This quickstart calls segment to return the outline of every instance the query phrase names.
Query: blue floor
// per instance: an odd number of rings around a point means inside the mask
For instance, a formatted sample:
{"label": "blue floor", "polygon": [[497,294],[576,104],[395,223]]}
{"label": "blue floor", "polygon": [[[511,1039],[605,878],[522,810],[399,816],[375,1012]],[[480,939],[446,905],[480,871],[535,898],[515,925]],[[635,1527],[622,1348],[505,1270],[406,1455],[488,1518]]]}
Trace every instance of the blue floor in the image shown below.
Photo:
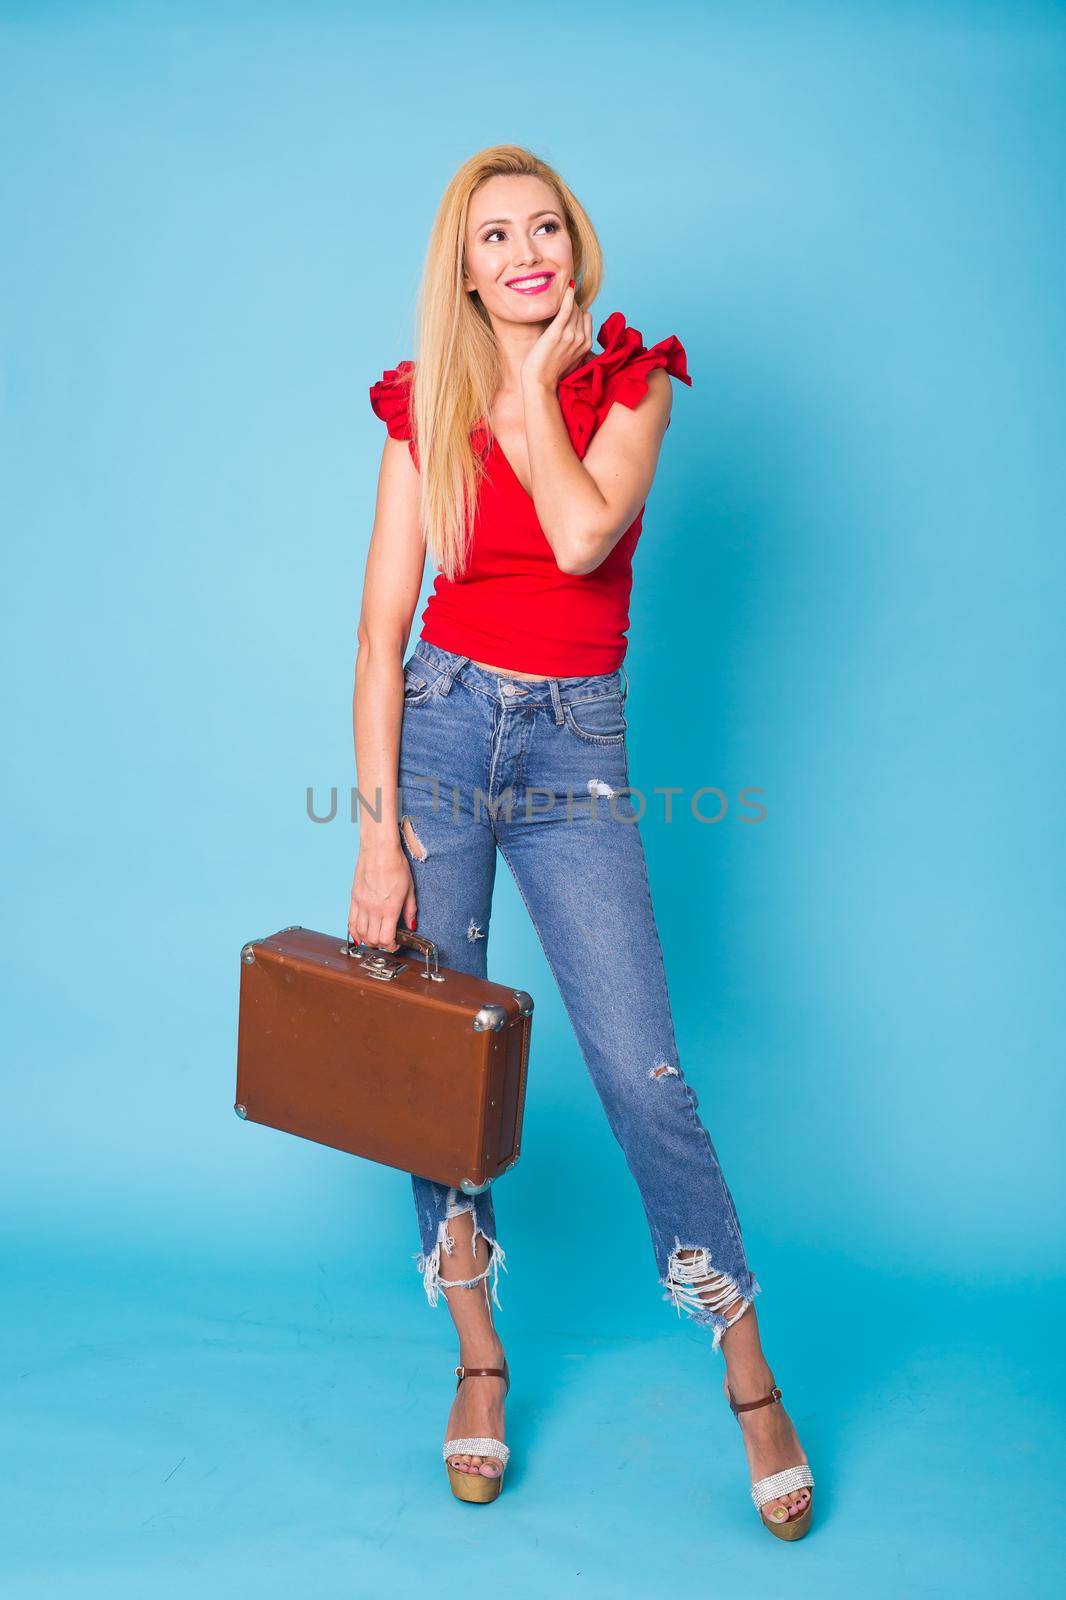
{"label": "blue floor", "polygon": [[651,1333],[624,1336],[596,1323],[596,1304],[566,1310],[575,1326],[553,1328],[543,1316],[496,1315],[514,1373],[507,1423],[513,1453],[502,1498],[485,1508],[460,1505],[449,1493],[439,1449],[454,1383],[447,1311],[427,1308],[418,1280],[368,1301],[365,1281],[329,1262],[272,1270],[125,1260],[89,1267],[73,1258],[8,1264],[1,1348],[6,1420],[1,1484],[4,1600],[106,1597],[374,1596],[428,1592],[601,1597],[718,1593],[754,1600],[788,1597],[1047,1596],[1063,1592],[1063,1519],[1047,1486],[1062,1460],[1061,1327],[1049,1291],[1004,1284],[995,1303],[984,1290],[933,1283],[871,1281],[849,1264],[818,1263],[819,1281],[834,1284],[794,1328],[762,1297],[759,1317],[817,1478],[817,1524],[803,1543],[786,1546],[762,1531],[750,1502],[739,1431],[720,1394],[721,1367],[698,1330],[664,1305]]}

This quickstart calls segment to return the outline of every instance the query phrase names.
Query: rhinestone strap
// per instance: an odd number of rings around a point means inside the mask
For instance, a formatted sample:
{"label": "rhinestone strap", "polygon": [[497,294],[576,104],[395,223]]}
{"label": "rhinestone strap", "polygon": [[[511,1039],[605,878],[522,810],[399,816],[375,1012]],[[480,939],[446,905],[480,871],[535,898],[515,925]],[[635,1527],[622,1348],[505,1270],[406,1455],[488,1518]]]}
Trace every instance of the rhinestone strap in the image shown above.
{"label": "rhinestone strap", "polygon": [[467,1454],[493,1457],[499,1459],[505,1467],[511,1453],[509,1447],[497,1439],[489,1437],[472,1437],[447,1440],[443,1446],[443,1455],[445,1460],[454,1455]]}
{"label": "rhinestone strap", "polygon": [[813,1474],[808,1464],[804,1463],[786,1469],[757,1481],[753,1486],[751,1492],[753,1502],[757,1510],[769,1501],[804,1487],[814,1488]]}

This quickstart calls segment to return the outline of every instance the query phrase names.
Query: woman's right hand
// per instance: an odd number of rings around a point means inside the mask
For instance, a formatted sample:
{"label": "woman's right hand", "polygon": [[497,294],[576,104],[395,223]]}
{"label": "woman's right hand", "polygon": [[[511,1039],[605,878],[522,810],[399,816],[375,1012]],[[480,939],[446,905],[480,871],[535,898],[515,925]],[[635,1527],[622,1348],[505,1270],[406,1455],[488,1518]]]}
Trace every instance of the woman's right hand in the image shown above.
{"label": "woman's right hand", "polygon": [[367,852],[360,850],[355,869],[348,918],[348,934],[352,940],[393,951],[399,948],[396,939],[396,929],[399,922],[412,929],[416,926],[417,904],[410,865],[401,845],[397,844],[395,850]]}

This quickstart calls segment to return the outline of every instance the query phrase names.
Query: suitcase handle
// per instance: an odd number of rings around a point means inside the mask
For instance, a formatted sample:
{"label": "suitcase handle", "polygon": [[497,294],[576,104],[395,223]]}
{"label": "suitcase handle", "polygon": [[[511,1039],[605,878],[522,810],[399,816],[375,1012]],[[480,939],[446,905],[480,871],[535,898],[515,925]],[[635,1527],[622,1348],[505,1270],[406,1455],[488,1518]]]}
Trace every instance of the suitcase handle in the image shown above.
{"label": "suitcase handle", "polygon": [[[426,957],[426,976],[431,977],[429,963],[431,955],[435,975],[439,969],[437,944],[426,936],[400,924],[396,928],[395,939],[400,946],[409,945],[421,951]],[[349,932],[346,937],[347,954],[354,959],[359,959],[363,949],[382,949],[386,947],[369,945],[362,942],[356,945]]]}

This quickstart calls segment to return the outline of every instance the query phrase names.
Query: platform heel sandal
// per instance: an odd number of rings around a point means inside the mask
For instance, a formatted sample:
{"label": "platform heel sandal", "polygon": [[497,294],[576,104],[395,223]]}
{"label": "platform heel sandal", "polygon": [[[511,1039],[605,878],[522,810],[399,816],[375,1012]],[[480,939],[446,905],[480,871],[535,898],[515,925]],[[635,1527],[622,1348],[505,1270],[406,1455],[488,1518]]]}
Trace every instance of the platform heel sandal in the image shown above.
{"label": "platform heel sandal", "polygon": [[[473,1503],[484,1503],[494,1500],[500,1493],[510,1451],[506,1443],[491,1437],[484,1436],[452,1439],[445,1441],[443,1452],[450,1486],[453,1493],[460,1500]],[[459,1454],[475,1454],[498,1459],[501,1464],[498,1474],[488,1475],[477,1472],[466,1472],[452,1467],[448,1458]],[[455,1368],[457,1379],[457,1391],[465,1379],[480,1376],[504,1378],[506,1395],[509,1390],[510,1378],[508,1363],[505,1358],[502,1368],[473,1368],[460,1365]]]}
{"label": "platform heel sandal", "polygon": [[[751,1496],[760,1521],[774,1536],[787,1542],[801,1539],[810,1529],[814,1499],[814,1478],[808,1463],[799,1463],[756,1481],[751,1487]],[[762,1507],[770,1501],[803,1488],[808,1488],[811,1492],[808,1504],[800,1515],[776,1524],[762,1515]],[[775,1385],[767,1396],[750,1402],[736,1403],[726,1381],[725,1390],[731,1408],[739,1423],[739,1414],[781,1401],[781,1390]]]}

